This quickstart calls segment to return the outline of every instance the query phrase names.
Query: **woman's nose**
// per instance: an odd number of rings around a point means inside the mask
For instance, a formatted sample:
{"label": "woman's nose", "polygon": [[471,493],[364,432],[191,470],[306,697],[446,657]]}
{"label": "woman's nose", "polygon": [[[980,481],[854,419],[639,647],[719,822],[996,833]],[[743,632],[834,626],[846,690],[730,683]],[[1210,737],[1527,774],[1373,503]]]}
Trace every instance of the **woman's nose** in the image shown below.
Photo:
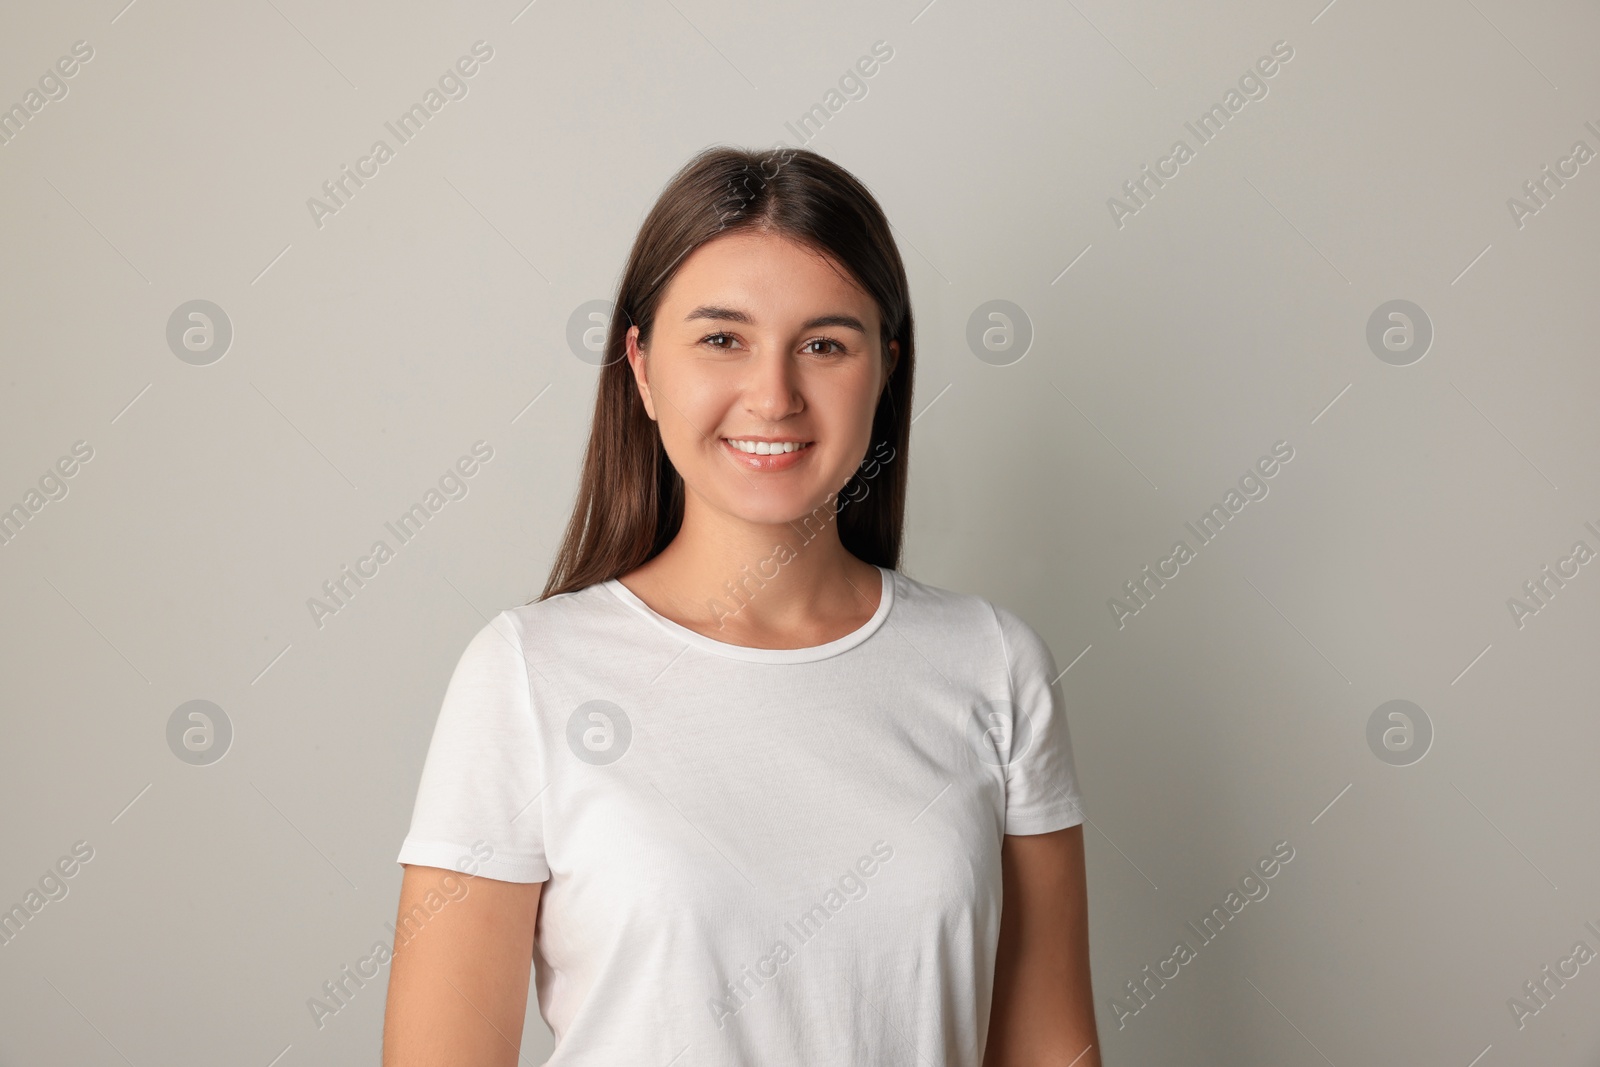
{"label": "woman's nose", "polygon": [[751,374],[746,383],[745,404],[752,413],[766,420],[775,422],[801,409],[803,405],[794,361],[780,348],[768,346],[751,361]]}

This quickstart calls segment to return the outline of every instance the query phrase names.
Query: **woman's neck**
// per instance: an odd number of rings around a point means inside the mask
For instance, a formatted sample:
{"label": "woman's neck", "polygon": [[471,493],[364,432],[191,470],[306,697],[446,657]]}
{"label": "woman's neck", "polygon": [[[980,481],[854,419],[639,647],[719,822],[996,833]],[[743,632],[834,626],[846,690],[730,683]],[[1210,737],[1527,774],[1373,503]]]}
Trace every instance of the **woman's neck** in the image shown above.
{"label": "woman's neck", "polygon": [[686,513],[684,525],[666,549],[619,580],[659,615],[717,640],[754,647],[810,647],[846,635],[865,623],[876,611],[882,591],[876,567],[859,559],[842,546],[832,505],[784,525],[757,525],[725,515],[707,523]]}

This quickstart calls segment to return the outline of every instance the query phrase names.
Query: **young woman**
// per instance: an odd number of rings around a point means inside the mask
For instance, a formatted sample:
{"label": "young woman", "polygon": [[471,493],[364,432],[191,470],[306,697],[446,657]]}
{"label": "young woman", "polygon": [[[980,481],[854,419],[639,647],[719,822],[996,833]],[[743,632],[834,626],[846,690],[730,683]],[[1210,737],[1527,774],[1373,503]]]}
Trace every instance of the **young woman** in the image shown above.
{"label": "young woman", "polygon": [[1099,1067],[1089,970],[1081,802],[1054,658],[1035,630],[1006,608],[899,573],[914,367],[912,313],[903,265],[877,200],[849,173],[809,150],[750,152],[720,147],[702,152],[673,178],[639,231],[616,300],[576,508],[544,594],[484,625],[460,657],[439,713],[399,862],[405,865],[384,1032],[385,1066],[516,1064],[530,980],[556,1041],[551,1067],[709,1067],[783,1064],[957,1067]]}

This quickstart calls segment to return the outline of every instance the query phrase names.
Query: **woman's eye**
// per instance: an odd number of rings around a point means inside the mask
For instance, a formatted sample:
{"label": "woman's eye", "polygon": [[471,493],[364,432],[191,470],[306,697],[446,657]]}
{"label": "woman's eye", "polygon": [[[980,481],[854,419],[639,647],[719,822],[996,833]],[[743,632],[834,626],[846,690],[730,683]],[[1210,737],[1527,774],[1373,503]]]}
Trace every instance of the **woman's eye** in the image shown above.
{"label": "woman's eye", "polygon": [[[806,342],[804,348],[814,355],[838,355],[846,352],[845,346],[838,341],[828,338],[819,338]],[[701,344],[708,344],[712,347],[730,350],[736,339],[730,334],[719,332],[702,338]],[[826,350],[818,351],[812,346],[830,346]]]}

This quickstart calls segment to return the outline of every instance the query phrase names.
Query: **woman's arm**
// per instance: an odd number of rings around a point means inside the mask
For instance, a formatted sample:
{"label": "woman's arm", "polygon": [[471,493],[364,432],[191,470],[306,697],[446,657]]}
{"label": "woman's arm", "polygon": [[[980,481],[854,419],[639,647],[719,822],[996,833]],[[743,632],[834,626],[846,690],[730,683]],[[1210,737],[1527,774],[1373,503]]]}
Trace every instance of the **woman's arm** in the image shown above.
{"label": "woman's arm", "polygon": [[[382,1067],[438,1067],[449,1063],[509,1067],[517,1063],[529,989],[537,909],[543,883],[512,883],[427,866],[405,865],[385,1012],[382,1051]],[[434,911],[425,903],[431,891]]]}
{"label": "woman's arm", "polygon": [[1005,835],[1002,844],[1003,908],[997,951],[993,1001],[984,1067],[1102,1067],[1091,991],[1083,833],[1082,824],[1038,835]]}

